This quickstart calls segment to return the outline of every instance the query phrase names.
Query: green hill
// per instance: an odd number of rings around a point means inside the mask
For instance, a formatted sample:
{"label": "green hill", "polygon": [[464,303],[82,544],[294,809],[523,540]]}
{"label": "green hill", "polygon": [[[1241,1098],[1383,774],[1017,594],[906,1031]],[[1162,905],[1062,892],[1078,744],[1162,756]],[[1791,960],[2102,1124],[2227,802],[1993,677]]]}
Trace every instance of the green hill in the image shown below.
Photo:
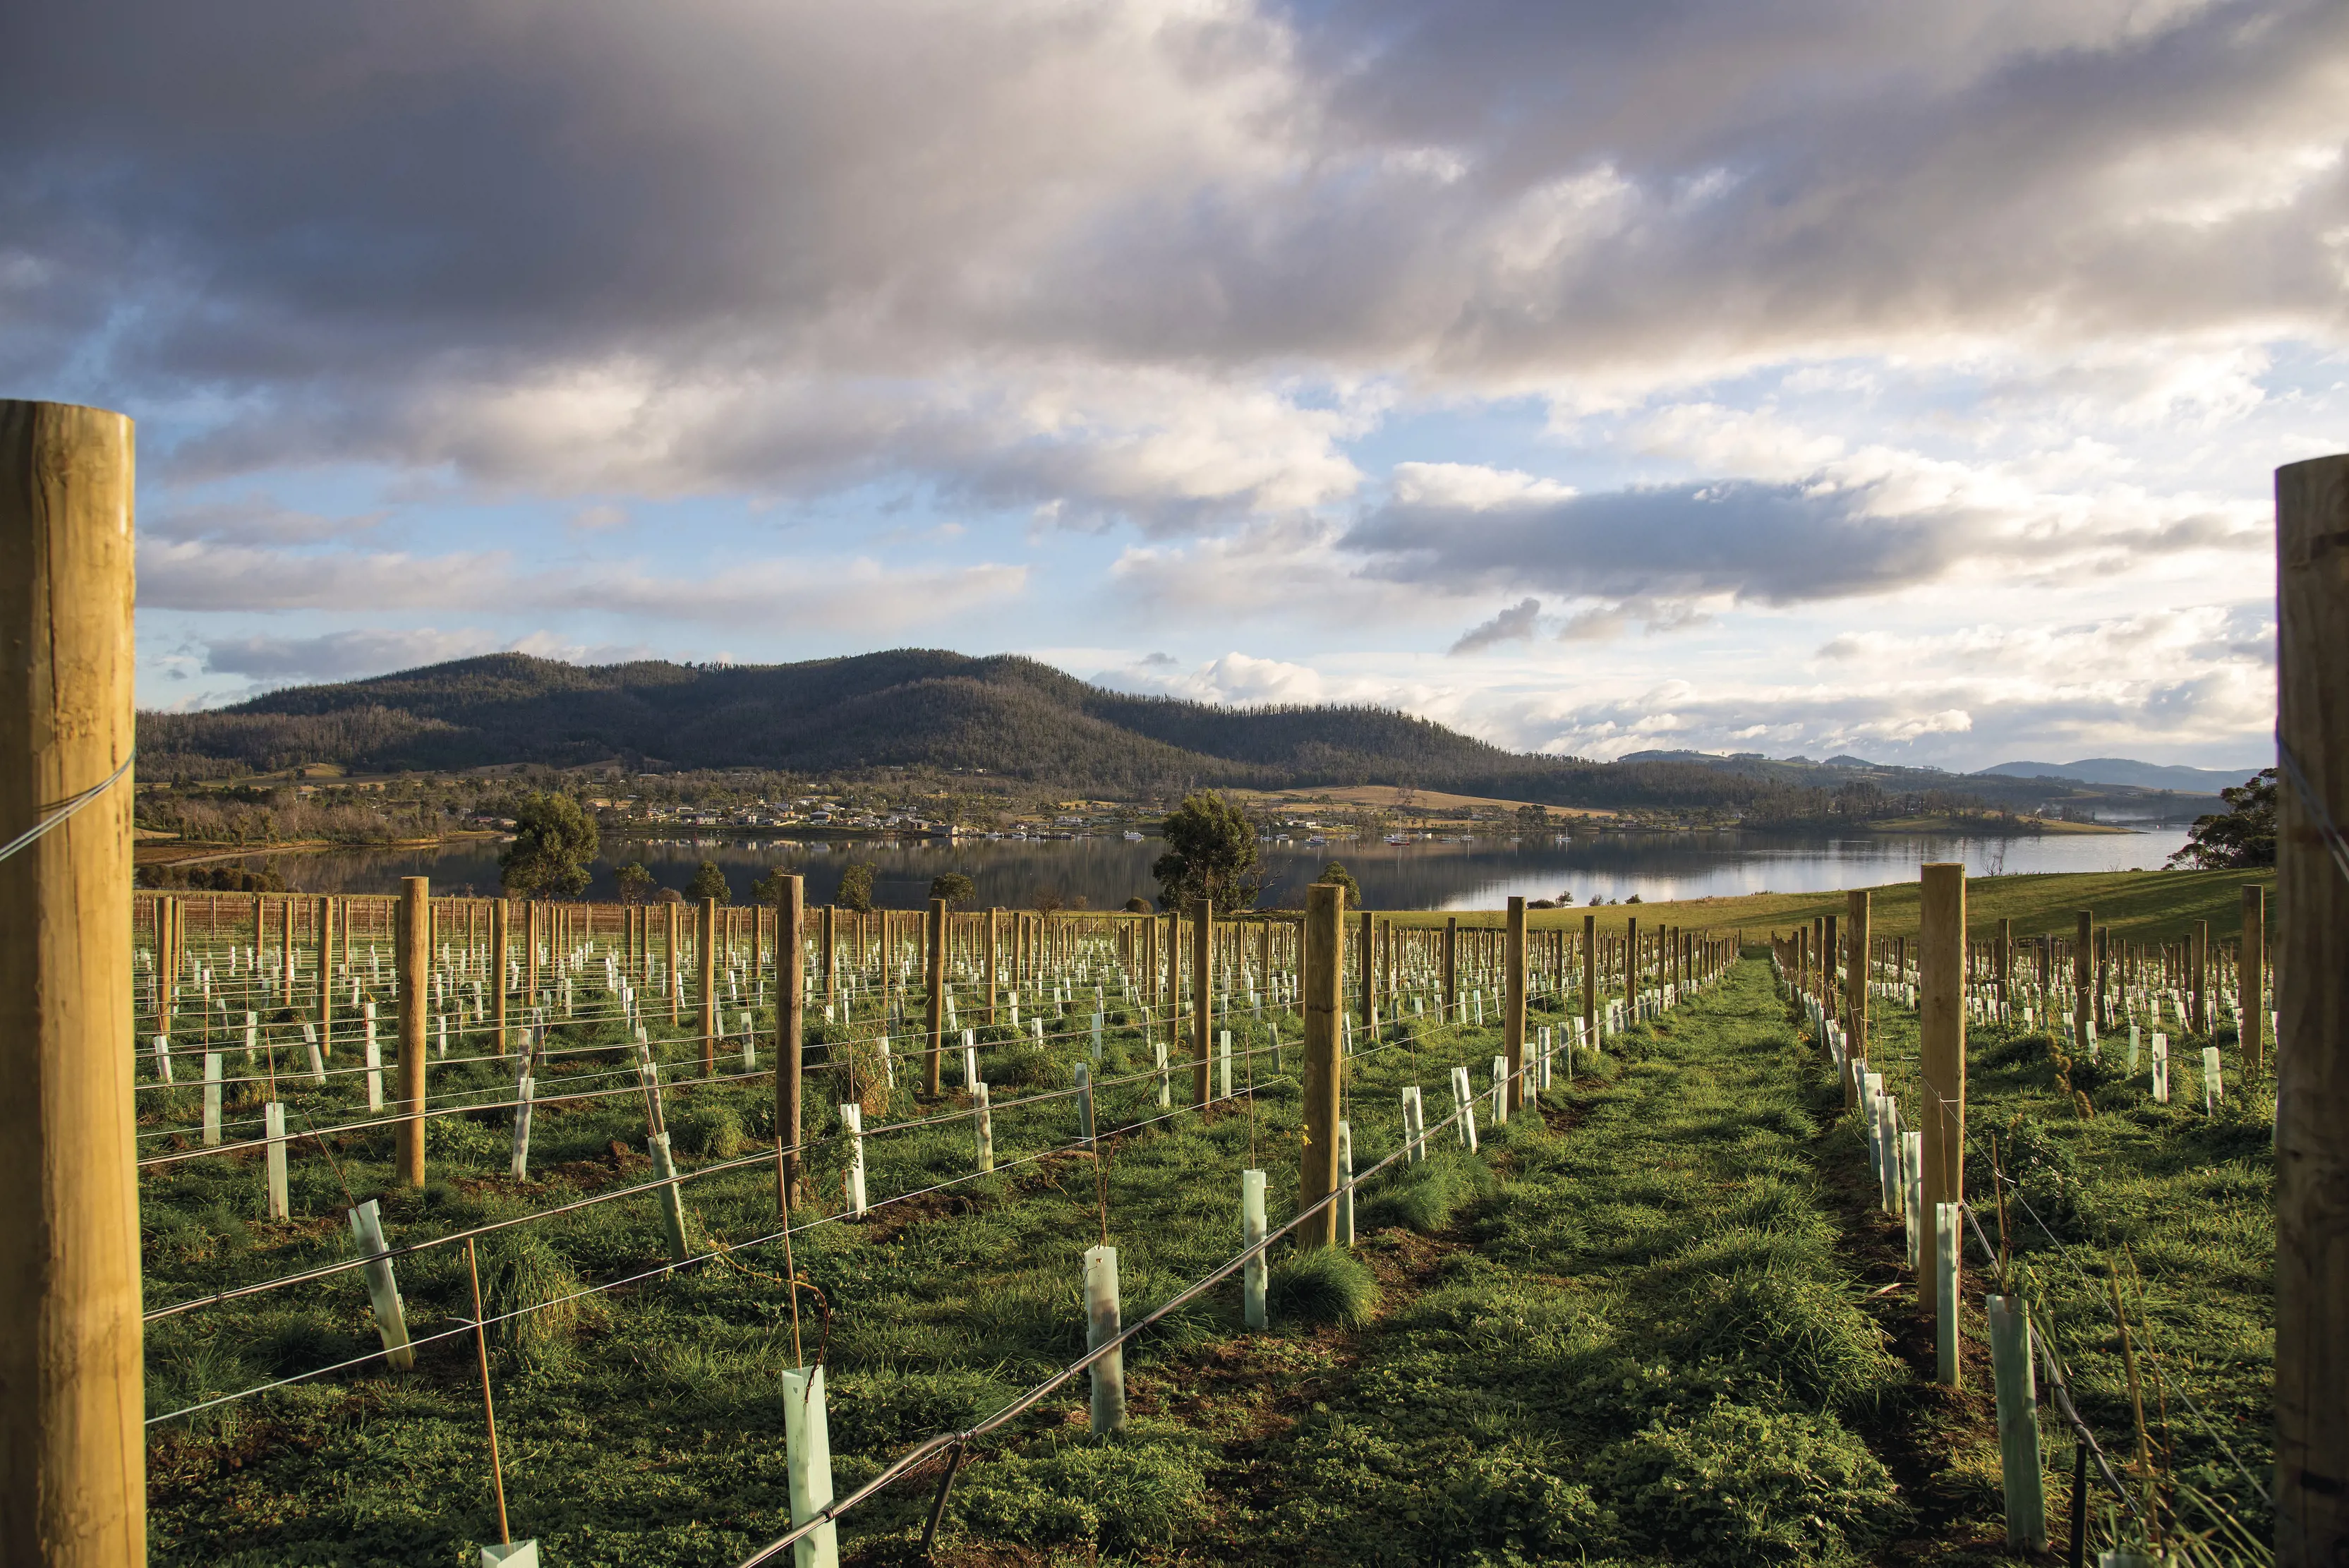
{"label": "green hill", "polygon": [[[221,711],[140,716],[141,776],[274,771],[310,762],[368,771],[450,770],[511,763],[647,770],[754,768],[824,774],[890,766],[978,771],[1098,794],[1132,796],[1194,787],[1302,787],[1384,784],[1575,805],[1713,808],[1789,820],[1828,814],[1832,780],[1764,777],[1671,757],[1607,763],[1507,752],[1422,719],[1371,706],[1237,708],[1108,691],[1026,658],[904,649],[787,665],[689,666],[653,660],[589,668],[504,652],[342,683],[283,689]],[[1947,791],[1950,775],[1875,769],[1868,782],[1877,792]],[[2047,781],[1967,780],[1992,800],[2017,790],[2044,800]]]}

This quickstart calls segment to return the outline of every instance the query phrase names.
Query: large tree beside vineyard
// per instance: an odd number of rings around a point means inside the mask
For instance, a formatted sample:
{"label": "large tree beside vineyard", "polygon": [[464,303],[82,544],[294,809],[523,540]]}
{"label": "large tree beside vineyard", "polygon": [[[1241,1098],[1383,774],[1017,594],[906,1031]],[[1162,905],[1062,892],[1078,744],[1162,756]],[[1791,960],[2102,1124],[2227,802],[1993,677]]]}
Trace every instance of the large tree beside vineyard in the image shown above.
{"label": "large tree beside vineyard", "polygon": [[1160,884],[1162,907],[1181,908],[1205,897],[1222,909],[1251,908],[1261,887],[1261,862],[1255,829],[1237,805],[1211,794],[1189,795],[1161,825],[1167,849],[1153,865],[1152,873]]}
{"label": "large tree beside vineyard", "polygon": [[599,833],[594,817],[571,795],[553,792],[530,794],[512,808],[517,836],[498,857],[502,884],[509,896],[578,896],[590,883],[589,866],[599,851]]}

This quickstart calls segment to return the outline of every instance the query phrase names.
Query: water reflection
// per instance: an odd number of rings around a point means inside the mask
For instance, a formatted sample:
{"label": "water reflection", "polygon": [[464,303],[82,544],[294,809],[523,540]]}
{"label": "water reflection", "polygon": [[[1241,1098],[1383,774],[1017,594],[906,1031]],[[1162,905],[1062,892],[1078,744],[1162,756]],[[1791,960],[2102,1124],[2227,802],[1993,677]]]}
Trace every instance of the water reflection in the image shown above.
{"label": "water reflection", "polygon": [[[1388,909],[1492,909],[1509,897],[1663,900],[1771,891],[1813,891],[1911,879],[1922,861],[1962,860],[1971,874],[2154,869],[2185,840],[2182,827],[2121,835],[2068,835],[2013,838],[1764,835],[1734,832],[1480,839],[1390,846],[1377,841],[1265,845],[1268,901],[1295,898],[1330,857],[1344,861],[1373,907]],[[811,903],[831,902],[844,867],[860,859],[874,866],[876,903],[894,908],[918,908],[936,875],[960,870],[974,878],[981,905],[1030,906],[1044,892],[1103,909],[1156,890],[1148,868],[1165,846],[1159,840],[826,841],[744,840],[713,836],[607,845],[595,869],[592,897],[616,898],[615,866],[639,857],[662,887],[684,888],[703,858],[718,863],[740,900],[754,879],[778,865],[806,876]],[[403,876],[429,875],[438,892],[490,894],[498,888],[497,845],[469,842],[435,850],[286,855],[275,860],[291,888],[305,891],[393,892]]]}

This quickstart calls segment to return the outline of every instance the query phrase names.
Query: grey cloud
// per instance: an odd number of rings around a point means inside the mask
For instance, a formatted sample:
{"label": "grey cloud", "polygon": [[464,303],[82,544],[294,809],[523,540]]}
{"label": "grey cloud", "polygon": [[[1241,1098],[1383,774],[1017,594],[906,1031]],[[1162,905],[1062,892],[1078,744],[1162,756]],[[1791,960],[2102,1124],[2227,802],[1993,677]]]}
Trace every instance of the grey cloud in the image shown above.
{"label": "grey cloud", "polygon": [[1026,585],[1026,567],[989,563],[968,566],[886,568],[863,561],[772,559],[740,561],[704,576],[659,575],[633,560],[555,566],[538,571],[523,571],[504,554],[461,553],[430,556],[348,550],[287,552],[184,541],[142,542],[139,553],[139,601],[142,607],[200,611],[434,609],[486,612],[595,613],[688,622],[764,624],[786,613],[801,623],[836,628],[907,626],[945,618],[1017,597]]}
{"label": "grey cloud", "polygon": [[1342,540],[1343,548],[1369,557],[1368,570],[1380,576],[1460,591],[1521,586],[1572,597],[1624,600],[1688,599],[1720,595],[1781,604],[1887,590],[1931,578],[1968,552],[1968,529],[1950,516],[1874,517],[1867,514],[1865,491],[1813,492],[1803,487],[1733,481],[1628,490],[1488,509],[1422,502],[1393,502],[1369,514]]}
{"label": "grey cloud", "polygon": [[1472,628],[1456,640],[1448,651],[1454,656],[1474,652],[1506,642],[1528,640],[1537,633],[1540,607],[1539,599],[1528,597]]}
{"label": "grey cloud", "polygon": [[162,507],[140,521],[140,534],[177,541],[204,539],[236,545],[308,545],[348,538],[378,527],[387,514],[380,512],[349,516],[336,516],[291,509],[265,496],[249,496],[240,500]]}
{"label": "grey cloud", "polygon": [[[274,0],[25,6],[1,55],[0,379],[131,407],[202,397],[211,429],[160,460],[214,472],[319,458],[439,468],[496,483],[594,486],[604,452],[626,449],[632,485],[825,488],[902,466],[982,503],[1052,500],[1181,526],[1206,514],[1284,504],[1273,480],[1120,460],[1154,414],[1112,404],[1135,375],[1165,369],[1207,389],[1371,372],[1504,391],[1605,373],[1669,379],[1762,358],[1965,340],[2210,332],[2342,337],[2349,323],[2326,236],[2349,217],[2349,168],[2249,199],[2224,158],[2339,142],[2336,76],[2349,52],[2349,9],[2321,0],[2255,0],[2158,13],[2097,4],[1702,0],[1682,6],[1381,0],[1168,16],[1140,6],[799,9],[716,0],[329,7]],[[1030,425],[974,402],[974,386],[1048,403],[1074,369],[1067,421]]]}
{"label": "grey cloud", "polygon": [[344,680],[461,657],[506,646],[486,633],[464,631],[443,633],[429,628],[412,630],[357,629],[308,637],[252,636],[210,639],[206,647],[205,668],[212,672],[249,676],[261,682]]}

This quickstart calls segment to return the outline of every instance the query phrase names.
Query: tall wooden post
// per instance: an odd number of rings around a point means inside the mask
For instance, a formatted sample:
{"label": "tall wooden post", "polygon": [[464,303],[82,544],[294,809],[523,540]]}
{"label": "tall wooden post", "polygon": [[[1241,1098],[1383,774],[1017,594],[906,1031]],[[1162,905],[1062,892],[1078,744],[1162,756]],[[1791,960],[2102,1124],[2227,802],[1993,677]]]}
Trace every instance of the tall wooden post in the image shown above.
{"label": "tall wooden post", "polygon": [[[141,1312],[132,1075],[131,779],[126,774],[0,867],[0,1081],[8,1086],[0,1119],[0,1562],[57,1568],[143,1563],[146,1551]],[[118,774],[133,746],[133,423],[121,414],[72,405],[0,400],[0,839],[13,838]]]}
{"label": "tall wooden post", "polygon": [[2278,927],[2277,1158],[2275,1549],[2279,1568],[2332,1568],[2349,1560],[2349,875],[2338,867],[2341,824],[2349,823],[2349,690],[2339,675],[2349,664],[2349,456],[2335,454],[2277,470],[2279,655]]}
{"label": "tall wooden post", "polygon": [[2093,944],[2093,910],[2084,909],[2076,911],[2073,957],[2073,1050],[2085,1052],[2087,1025],[2091,1019],[2091,962]]}
{"label": "tall wooden post", "polygon": [[491,961],[492,971],[492,1023],[496,1037],[498,1053],[502,1055],[509,1051],[508,1009],[510,915],[512,901],[501,896],[492,905]]}
{"label": "tall wooden post", "polygon": [[1525,1059],[1527,1004],[1526,903],[1522,896],[1510,896],[1507,901],[1505,963],[1504,1044],[1510,1081],[1506,1102],[1513,1111],[1522,1110],[1528,1100]]}
{"label": "tall wooden post", "polygon": [[331,1027],[334,1010],[333,981],[331,958],[335,924],[335,901],[331,896],[321,895],[316,898],[315,909],[316,963],[318,990],[318,1006],[316,1024],[322,1055],[330,1057],[332,1047]]}
{"label": "tall wooden post", "polygon": [[[1343,1004],[1340,977],[1343,934],[1343,888],[1334,884],[1316,883],[1308,888],[1300,981],[1304,1012],[1304,1139],[1300,1153],[1299,1205],[1301,1210],[1336,1191],[1339,1171],[1337,1131],[1342,1086],[1340,1016]],[[1336,1245],[1337,1206],[1333,1203],[1306,1220],[1298,1231],[1301,1248]]]}
{"label": "tall wooden post", "polygon": [[280,1007],[290,1012],[295,1003],[295,919],[294,898],[287,896],[277,900],[280,916]]}
{"label": "tall wooden post", "polygon": [[780,877],[775,948],[776,1032],[775,1116],[780,1159],[778,1212],[786,1215],[802,1185],[799,1146],[802,1137],[804,972],[802,961],[804,929],[804,879],[797,874]]}
{"label": "tall wooden post", "polygon": [[2241,887],[2241,934],[2237,971],[2237,1002],[2243,1074],[2247,1081],[2257,1078],[2263,1067],[2266,1024],[2264,1003],[2265,940],[2265,888],[2255,883]]}
{"label": "tall wooden post", "polygon": [[1582,970],[1582,1015],[1585,1039],[1594,1049],[1598,1043],[1598,942],[1595,914],[1585,913],[1583,925]]}
{"label": "tall wooden post", "polygon": [[1916,1219],[1927,1241],[1919,1250],[1918,1289],[1920,1307],[1930,1321],[1941,1298],[1939,1287],[1940,1249],[1932,1244],[1937,1203],[1962,1203],[1966,1087],[1964,984],[1966,912],[1966,883],[1963,864],[1934,863],[1920,867],[1920,1072],[1922,1081],[1921,1127],[1921,1213]]}
{"label": "tall wooden post", "polygon": [[1627,1022],[1636,1019],[1640,981],[1639,971],[1638,917],[1628,917],[1625,944],[1624,985]]}
{"label": "tall wooden post", "polygon": [[1374,915],[1364,909],[1359,915],[1359,963],[1360,969],[1359,1021],[1366,1029],[1371,1025],[1377,1001],[1375,987],[1376,981]]}
{"label": "tall wooden post", "polygon": [[427,1027],[429,1001],[429,877],[403,877],[396,934],[395,961],[400,1012],[399,1103],[403,1116],[398,1134],[398,1177],[402,1185],[419,1189],[425,1181],[425,1111],[427,1107]]}
{"label": "tall wooden post", "polygon": [[1204,1106],[1212,1099],[1211,1078],[1214,1012],[1212,983],[1214,969],[1214,908],[1212,899],[1201,898],[1193,905],[1193,1034],[1195,1063],[1194,1105]]}
{"label": "tall wooden post", "polygon": [[1442,950],[1442,989],[1444,1011],[1444,1023],[1453,1023],[1458,1021],[1458,1002],[1457,961],[1459,929],[1457,917],[1446,916]]}
{"label": "tall wooden post", "polygon": [[986,940],[984,952],[985,1022],[991,1026],[998,1022],[999,1003],[999,971],[1001,909],[991,906],[986,916]]}
{"label": "tall wooden post", "polygon": [[821,943],[820,962],[823,978],[823,997],[828,1006],[834,1001],[837,992],[838,969],[837,961],[837,906],[826,905],[823,909],[821,924]]}
{"label": "tall wooden post", "polygon": [[942,1095],[942,1063],[946,1026],[944,1012],[947,907],[943,898],[930,899],[926,928],[925,971],[927,1002],[927,1047],[925,1073],[925,1093],[934,1098]]}
{"label": "tall wooden post", "polygon": [[1997,978],[1996,982],[1999,1016],[2002,1023],[2010,1022],[2012,1015],[2010,1002],[2013,957],[2012,919],[2003,919],[1998,924],[1996,944]]}
{"label": "tall wooden post", "polygon": [[2209,1030],[2209,922],[2197,920],[2192,928],[2190,958],[2191,1003],[2193,1028],[2197,1034],[2207,1034]]}
{"label": "tall wooden post", "polygon": [[[1868,982],[1872,904],[1872,894],[1867,889],[1854,889],[1847,892],[1846,939],[1847,951],[1845,1007],[1847,1054],[1863,1062],[1867,1060],[1869,1012]],[[1847,1097],[1853,1079],[1848,1073],[1846,1076]]]}
{"label": "tall wooden post", "polygon": [[669,1023],[673,1029],[681,1023],[678,964],[681,944],[680,922],[682,905],[677,901],[666,901],[663,907],[666,913],[663,981],[667,994]]}
{"label": "tall wooden post", "polygon": [[716,1040],[719,1024],[716,980],[718,905],[714,897],[704,897],[698,915],[698,977],[700,994],[699,1030],[705,1078],[716,1076]]}

